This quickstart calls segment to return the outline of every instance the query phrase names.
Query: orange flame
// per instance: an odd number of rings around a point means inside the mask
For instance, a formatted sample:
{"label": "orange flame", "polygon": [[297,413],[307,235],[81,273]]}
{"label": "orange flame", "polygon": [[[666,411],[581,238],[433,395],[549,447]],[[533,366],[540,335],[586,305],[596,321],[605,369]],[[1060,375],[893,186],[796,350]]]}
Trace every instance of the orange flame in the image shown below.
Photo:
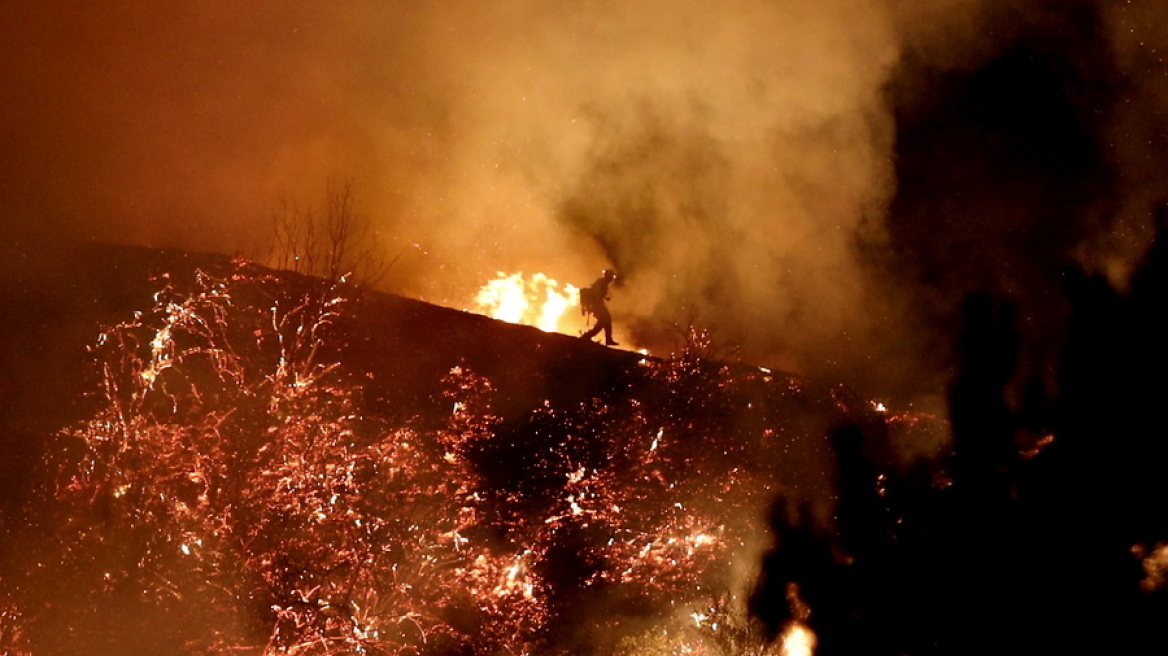
{"label": "orange flame", "polygon": [[800,622],[790,622],[780,637],[780,655],[785,656],[813,656],[817,641],[815,633],[808,627]]}
{"label": "orange flame", "polygon": [[499,320],[536,327],[547,332],[560,332],[560,322],[569,310],[578,306],[578,289],[569,283],[560,288],[560,283],[539,272],[526,278],[522,272],[510,274],[499,272],[497,278],[483,285],[475,299],[475,311]]}

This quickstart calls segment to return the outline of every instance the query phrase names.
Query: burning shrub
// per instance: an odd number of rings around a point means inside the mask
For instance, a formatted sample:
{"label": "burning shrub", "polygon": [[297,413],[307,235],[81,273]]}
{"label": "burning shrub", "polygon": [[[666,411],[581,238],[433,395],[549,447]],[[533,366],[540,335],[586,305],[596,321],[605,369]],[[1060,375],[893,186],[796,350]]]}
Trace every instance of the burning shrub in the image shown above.
{"label": "burning shrub", "polygon": [[[775,467],[791,440],[775,420],[799,390],[769,373],[692,358],[634,364],[604,397],[537,407],[525,416],[496,417],[493,382],[462,366],[445,378],[445,417],[398,425],[367,412],[356,373],[340,366],[347,306],[340,281],[324,285],[240,265],[220,277],[201,272],[185,285],[169,277],[150,308],[104,332],[93,349],[102,387],[90,419],[67,432],[68,473],[59,494],[68,518],[65,560],[85,593],[83,615],[114,601],[162,620],[143,639],[159,652],[275,654],[549,654],[572,650],[620,650],[650,625],[672,633],[693,653],[764,650],[763,634],[741,610],[751,568],[737,565],[756,556],[764,508],[778,486]],[[124,647],[123,634],[85,637]],[[718,619],[694,623],[691,612]]]}
{"label": "burning shrub", "polygon": [[252,642],[267,632],[267,653],[394,652],[424,644],[445,627],[440,608],[423,603],[456,584],[450,564],[466,558],[457,536],[466,486],[448,462],[441,470],[443,447],[435,437],[385,429],[361,418],[352,399],[353,389],[328,357],[339,338],[335,325],[347,302],[339,297],[295,296],[278,279],[241,270],[225,281],[200,273],[190,294],[169,286],[157,296],[155,308],[103,333],[95,352],[102,374],[103,404],[92,419],[68,433],[81,444],[81,456],[61,496],[77,510],[72,526],[79,538],[72,557],[92,560],[115,549],[123,553],[101,584],[109,592],[120,584],[140,591],[153,602],[204,614],[209,626],[231,626],[238,615],[254,634],[224,635],[216,630],[188,640],[191,651],[217,651]]}
{"label": "burning shrub", "polygon": [[26,656],[32,653],[26,648],[24,634],[24,618],[18,606],[5,596],[0,596],[0,652],[9,656]]}

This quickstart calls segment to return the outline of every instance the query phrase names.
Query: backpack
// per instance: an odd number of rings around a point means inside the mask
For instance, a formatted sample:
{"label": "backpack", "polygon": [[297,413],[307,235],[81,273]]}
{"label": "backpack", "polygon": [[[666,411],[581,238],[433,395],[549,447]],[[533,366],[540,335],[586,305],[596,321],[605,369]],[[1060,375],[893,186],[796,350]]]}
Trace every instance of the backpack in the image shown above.
{"label": "backpack", "polygon": [[603,301],[600,297],[598,290],[588,287],[579,289],[581,315],[594,314],[596,309]]}

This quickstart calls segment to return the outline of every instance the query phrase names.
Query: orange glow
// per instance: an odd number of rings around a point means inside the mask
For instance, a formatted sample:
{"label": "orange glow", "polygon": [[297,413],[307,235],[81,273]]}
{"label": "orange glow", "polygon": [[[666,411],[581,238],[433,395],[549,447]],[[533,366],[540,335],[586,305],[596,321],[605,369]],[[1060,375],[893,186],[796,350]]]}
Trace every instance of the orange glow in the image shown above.
{"label": "orange glow", "polygon": [[[662,613],[650,627],[607,609],[594,626],[600,641],[615,639],[628,654],[711,654],[728,640],[741,640],[757,653],[777,653],[741,602],[749,538],[766,529],[757,522],[776,485],[770,470],[731,466],[727,450],[697,443],[710,432],[632,398],[542,406],[533,417],[544,427],[537,442],[520,446],[502,439],[491,406],[497,392],[491,379],[458,365],[442,381],[445,423],[431,428],[394,427],[363,419],[358,395],[327,347],[349,303],[326,289],[307,296],[283,293],[279,278],[240,270],[227,280],[201,274],[190,293],[166,286],[152,307],[105,331],[93,355],[102,372],[102,407],[68,432],[84,449],[58,499],[78,514],[63,557],[82,559],[103,546],[105,519],[94,511],[93,498],[141,534],[139,563],[105,573],[105,587],[141,579],[143,594],[169,602],[178,589],[191,609],[214,619],[235,616],[241,599],[262,599],[268,609],[266,648],[247,635],[206,632],[204,653],[243,652],[271,654],[412,653],[541,654],[543,637],[567,620],[559,612],[560,561],[569,547],[588,560],[576,585],[606,589]],[[512,274],[486,285],[480,298],[516,319],[563,316],[577,291],[540,275]],[[658,389],[684,392],[693,386],[694,360],[644,360],[637,370]],[[540,470],[539,484],[515,489],[484,476],[500,448],[517,461],[508,471]],[[258,286],[277,302],[250,305],[232,296],[237,285]],[[789,654],[809,654],[809,630],[784,638]],[[769,384],[772,377],[748,372],[726,386]],[[0,619],[25,622],[6,609],[0,594]],[[243,420],[234,409],[245,406],[255,413]],[[745,509],[728,519],[725,508]]]}
{"label": "orange glow", "polygon": [[805,625],[799,622],[792,622],[786,628],[780,638],[780,656],[813,656],[817,640],[814,632]]}
{"label": "orange glow", "polygon": [[559,326],[567,311],[578,306],[578,289],[569,283],[560,288],[560,283],[539,272],[526,278],[522,272],[510,274],[499,272],[497,278],[487,283],[479,290],[474,303],[475,311],[499,320],[536,327],[547,332],[563,332]]}
{"label": "orange glow", "polygon": [[1141,558],[1145,576],[1140,585],[1143,590],[1150,593],[1168,587],[1168,544],[1158,543],[1155,548],[1149,551],[1145,545],[1137,545],[1133,550],[1136,556]]}

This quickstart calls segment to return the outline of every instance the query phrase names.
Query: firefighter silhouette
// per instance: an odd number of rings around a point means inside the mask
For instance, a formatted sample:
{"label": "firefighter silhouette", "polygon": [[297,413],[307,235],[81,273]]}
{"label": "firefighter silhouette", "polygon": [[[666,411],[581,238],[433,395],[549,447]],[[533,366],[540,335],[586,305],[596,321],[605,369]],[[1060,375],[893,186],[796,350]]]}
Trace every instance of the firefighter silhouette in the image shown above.
{"label": "firefighter silhouette", "polygon": [[605,344],[609,346],[619,345],[612,337],[612,319],[605,302],[610,299],[609,286],[616,278],[616,273],[611,270],[605,270],[602,275],[590,286],[580,290],[580,300],[581,312],[586,316],[591,313],[596,319],[595,325],[581,335],[582,338],[590,340],[603,329],[605,336]]}

